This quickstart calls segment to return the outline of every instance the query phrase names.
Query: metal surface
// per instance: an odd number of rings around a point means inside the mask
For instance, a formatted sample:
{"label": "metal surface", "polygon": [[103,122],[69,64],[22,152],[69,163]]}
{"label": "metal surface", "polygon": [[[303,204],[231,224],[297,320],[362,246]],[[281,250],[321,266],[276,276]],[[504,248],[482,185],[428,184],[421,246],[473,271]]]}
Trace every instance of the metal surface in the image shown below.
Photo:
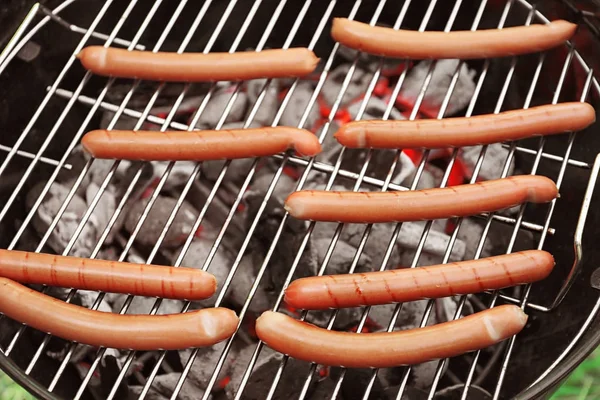
{"label": "metal surface", "polygon": [[[217,85],[213,83],[189,125],[174,120],[177,111],[193,85],[185,84],[166,116],[151,115],[151,111],[167,85],[159,83],[141,112],[127,105],[142,82],[135,80],[119,105],[106,100],[116,80],[109,78],[96,97],[83,94],[93,75],[86,72],[72,90],[60,87],[76,61],[75,55],[93,38],[104,40],[104,46],[119,44],[131,49],[161,50],[181,15],[192,2],[180,1],[153,46],[141,43],[146,31],[163,4],[163,0],[155,0],[131,40],[119,38],[121,30],[139,5],[137,0],[131,0],[108,35],[97,31],[99,24],[113,4],[112,0],[104,2],[86,29],[68,22],[57,15],[64,7],[77,7],[78,1],[70,0],[60,5],[51,12],[36,4],[0,58],[0,74],[8,68],[20,49],[49,23],[56,23],[81,37],[31,118],[12,144],[4,146],[8,152],[0,167],[0,179],[5,175],[15,155],[26,155],[32,159],[25,168],[18,183],[0,210],[0,223],[9,218],[11,210],[22,195],[25,183],[40,162],[55,166],[38,198],[7,247],[16,248],[28,225],[62,169],[72,167],[66,160],[85,132],[91,129],[94,116],[102,109],[115,112],[109,126],[111,130],[123,115],[136,118],[136,131],[148,121],[159,125],[162,132],[168,129],[193,130],[215,92]],[[546,139],[539,139],[533,149],[511,143],[501,176],[508,176],[511,159],[518,154],[533,159],[529,173],[536,175],[543,160],[559,167],[555,180],[560,189],[568,166],[590,173],[585,197],[568,200],[581,211],[574,236],[575,253],[571,271],[548,303],[529,302],[531,285],[526,286],[518,298],[497,292],[492,293],[488,307],[493,307],[502,299],[518,304],[529,313],[552,313],[558,308],[580,270],[584,252],[582,237],[600,165],[597,160],[589,172],[591,162],[570,158],[577,134],[571,132],[562,153],[556,154],[545,150]],[[354,192],[367,183],[381,190],[415,190],[429,157],[429,150],[424,153],[412,183],[408,188],[391,182],[402,151],[397,151],[386,177],[373,177],[366,174],[374,152],[370,150],[358,174],[341,168],[344,155],[343,149],[334,164],[284,155],[277,156],[278,168],[256,215],[248,228],[226,280],[216,297],[216,306],[221,305],[237,271],[278,181],[288,164],[305,167],[295,189],[302,189],[312,169],[328,175],[326,190],[330,190],[339,177],[354,181]],[[555,203],[565,201],[564,197],[549,204],[541,220],[526,220],[526,206],[521,207],[516,219],[494,213],[478,216],[486,222],[475,257],[480,258],[492,221],[500,222],[513,227],[506,253],[512,252],[519,232],[524,229],[536,233],[537,247],[541,250],[558,229],[552,226]],[[535,92],[542,85],[553,87],[552,104],[559,101],[567,73],[575,62],[587,73],[581,101],[586,101],[590,92],[600,93],[600,86],[580,54],[571,47],[557,82],[542,82],[540,76],[546,61],[545,54],[539,54],[522,108],[530,107]],[[72,109],[85,105],[87,113],[58,161],[43,156]],[[49,102],[61,98],[67,102],[53,123],[45,128],[45,138],[33,156],[21,149]],[[214,242],[202,269],[210,271],[211,263],[256,172],[260,160],[255,160],[237,194],[229,213]],[[176,204],[145,262],[152,263],[161,248],[164,239],[194,182],[203,179],[199,162],[187,180]],[[135,228],[123,247],[119,260],[125,260],[151,209],[169,178],[175,163],[170,163],[161,177]],[[243,321],[260,282],[269,266],[289,216],[285,213],[239,315]],[[121,163],[115,161],[62,254],[68,256]],[[142,174],[141,165],[134,173],[124,195],[90,255],[97,257],[111,229],[116,223]],[[31,374],[50,342],[51,336],[46,334],[21,373],[11,364],[9,373],[39,395],[43,396],[39,385],[29,385],[26,376]],[[335,44],[325,56],[325,66],[297,127],[304,128],[311,108],[316,102],[338,54],[339,45]],[[69,194],[35,250],[41,252],[92,165],[93,158],[83,166]],[[357,54],[319,135],[320,142],[333,133],[330,128],[358,64]],[[549,21],[524,0],[506,1],[497,28],[503,27],[511,11],[519,8],[527,11],[525,24]],[[506,373],[513,359],[513,349],[518,337],[512,337],[500,357],[501,370],[495,380],[494,399],[502,398]],[[312,222],[305,233],[283,286],[272,309],[277,311],[282,304],[284,290],[294,275],[316,224]],[[255,0],[242,21],[228,52],[238,51],[252,21],[261,11],[262,0]],[[206,19],[213,0],[207,0],[200,8],[176,52],[184,52]],[[327,34],[326,25],[332,16],[337,1],[330,1],[321,16],[310,15],[317,19],[316,28],[309,40],[308,47],[314,49],[320,39]],[[239,0],[230,0],[225,8],[202,51],[206,53],[212,50]],[[198,215],[191,232],[195,232],[204,220],[230,166],[228,161],[223,167]],[[209,399],[231,349],[233,338],[228,340],[216,365],[205,366],[213,373],[202,399]],[[282,48],[291,47],[314,2],[305,0],[289,31]],[[287,2],[280,0],[254,48],[258,51],[264,49]],[[502,110],[519,59],[514,57],[503,80],[502,89],[495,103],[495,114]],[[473,115],[492,62],[486,59],[478,77],[476,91],[467,108],[466,117]],[[73,343],[46,386],[52,393],[61,379],[77,347]],[[556,360],[564,359],[585,333],[599,308],[595,308]],[[3,360],[11,356],[29,328],[22,326],[2,351],[0,366],[10,368]],[[382,69],[383,58],[370,81],[356,119],[362,119]],[[263,347],[258,342],[235,398],[240,400]],[[107,399],[117,398],[117,390],[138,354],[130,351]],[[82,384],[74,395],[75,400],[82,397],[105,352],[100,348]],[[436,65],[432,62],[409,118],[416,119]],[[344,225],[339,223],[318,273],[325,274]],[[300,81],[296,79],[281,102],[271,125],[277,126]],[[141,398],[146,396],[166,356],[166,352],[160,352],[154,368],[147,374]],[[253,121],[272,82],[267,80],[243,125],[247,128]],[[445,18],[444,29],[449,32],[465,6],[462,0],[457,0]],[[476,351],[469,369],[462,397],[466,399],[476,374],[481,353]],[[443,118],[460,73],[461,63],[454,72],[437,118]],[[354,273],[372,228],[366,225],[348,272]],[[417,267],[432,225],[429,220],[423,231],[410,268]],[[185,366],[171,399],[176,399],[190,371],[198,351],[194,350]],[[273,398],[288,361],[284,356],[265,397]],[[238,82],[215,129],[221,129],[241,90]],[[448,360],[440,360],[427,398],[433,399]],[[397,224],[379,269],[386,269],[402,224]],[[394,20],[394,30],[403,27],[411,1],[407,0]],[[418,29],[426,30],[439,2],[432,0]],[[387,0],[379,0],[367,22],[374,26],[378,22]],[[402,399],[411,376],[411,368],[406,368],[395,396]],[[448,262],[462,222],[460,218],[444,255],[444,262]],[[470,29],[477,30],[488,3],[484,0],[480,4]],[[312,365],[304,380],[300,398],[306,397],[316,365]],[[455,149],[442,179],[441,187],[446,186],[458,153]],[[173,266],[180,265],[194,237],[192,233],[187,238]],[[373,370],[361,396],[367,400],[379,371]],[[476,181],[485,157],[487,146],[483,146],[471,182]],[[346,370],[341,370],[331,397],[338,395],[344,382]],[[404,69],[390,99],[395,99],[402,88],[408,69]],[[392,331],[403,305],[399,303],[386,330]],[[419,324],[426,326],[433,309],[431,300]],[[354,20],[363,1],[356,0],[347,17]],[[363,312],[357,331],[361,331],[371,310],[367,307]],[[25,35],[38,11],[47,14]],[[389,100],[383,119],[389,119],[395,102]],[[462,296],[454,318],[459,318],[467,297]],[[540,381],[559,365],[558,361],[548,366]],[[326,327],[331,330],[338,314],[334,310]],[[129,296],[119,312],[126,313],[133,299]],[[105,294],[99,293],[93,307],[97,309]],[[151,314],[157,313],[162,302],[158,299],[152,309]],[[72,301],[76,291],[72,289],[66,301]],[[0,325],[6,322],[2,315]],[[190,306],[187,302],[182,313]]]}

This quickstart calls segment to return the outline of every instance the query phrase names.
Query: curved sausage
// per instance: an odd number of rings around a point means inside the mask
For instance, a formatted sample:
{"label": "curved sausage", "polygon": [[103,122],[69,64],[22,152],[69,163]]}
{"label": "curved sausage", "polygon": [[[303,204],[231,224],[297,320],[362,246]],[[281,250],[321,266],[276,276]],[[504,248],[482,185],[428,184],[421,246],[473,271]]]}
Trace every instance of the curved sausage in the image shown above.
{"label": "curved sausage", "polygon": [[292,193],[286,200],[284,206],[291,216],[303,220],[351,223],[399,222],[441,219],[468,216],[512,207],[526,202],[541,203],[549,202],[558,196],[558,190],[554,182],[547,177],[534,175],[521,175],[471,184],[467,184],[444,188],[437,188],[413,191],[379,192],[341,192],[317,190],[305,190]]}
{"label": "curved sausage", "polygon": [[516,253],[474,260],[416,268],[404,268],[395,270],[301,278],[293,281],[285,291],[285,300],[288,305],[300,309],[317,310],[408,302],[418,300],[468,294],[497,289],[529,283],[544,279],[549,275],[555,264],[553,256],[547,252],[539,250],[531,250]]}
{"label": "curved sausage", "polygon": [[527,316],[519,307],[512,305],[503,305],[453,321],[426,327],[393,332],[364,333],[364,334],[330,331],[305,322],[299,321],[284,314],[268,311],[262,314],[256,321],[256,332],[259,339],[272,349],[300,360],[331,366],[337,366],[351,368],[383,368],[417,364],[428,361],[450,357],[485,348],[513,336],[522,330],[527,320]]}
{"label": "curved sausage", "polygon": [[420,32],[412,30],[395,30],[391,28],[374,26],[364,23],[341,18],[334,18],[331,31],[331,35],[334,40],[350,48],[374,55],[408,59],[474,59],[513,56],[538,52],[553,48],[570,39],[575,33],[577,25],[564,20],[557,20],[547,24],[533,24],[529,26],[508,27],[501,29],[490,29],[474,31],[453,31],[449,32],[433,31]]}
{"label": "curved sausage", "polygon": [[496,114],[429,120],[404,120],[388,121],[378,120],[356,121],[344,124],[334,135],[340,144],[352,148],[401,149],[428,149],[446,147],[458,147],[489,144],[506,141],[512,141],[531,137],[557,134],[584,129],[596,121],[595,109],[589,103],[569,102],[526,109],[508,111]]}
{"label": "curved sausage", "polygon": [[192,268],[150,265],[73,257],[9,250],[0,250],[0,277],[8,278],[26,284],[41,284],[62,287],[146,296],[175,299],[198,300],[209,298],[213,295],[216,289],[216,278],[210,273]]}
{"label": "curved sausage", "polygon": [[149,161],[177,161],[186,160],[199,161],[243,158],[269,156],[294,148],[297,153],[302,156],[313,156],[321,152],[321,146],[317,137],[311,132],[307,130],[289,127],[266,127],[251,129],[186,131],[169,131],[165,132],[151,131],[140,131],[96,130],[86,133],[82,139],[83,148],[95,158],[136,160]]}
{"label": "curved sausage", "polygon": [[235,332],[239,320],[234,311],[224,308],[210,308],[179,314],[157,315],[125,315],[89,310],[45,295],[5,278],[0,278],[0,312],[10,318],[39,330],[67,340],[93,346],[101,346],[110,348],[134,350],[176,350],[194,347],[209,346],[220,342],[228,338]]}
{"label": "curved sausage", "polygon": [[279,78],[302,77],[312,73],[320,61],[311,50],[304,48],[278,49],[263,50],[259,52],[252,51],[232,53],[184,53],[180,54],[172,52],[129,51],[124,49],[90,46],[83,49],[77,56],[84,68],[98,75],[122,78],[133,78],[160,81],[183,82],[218,81],[232,81],[265,78]]}

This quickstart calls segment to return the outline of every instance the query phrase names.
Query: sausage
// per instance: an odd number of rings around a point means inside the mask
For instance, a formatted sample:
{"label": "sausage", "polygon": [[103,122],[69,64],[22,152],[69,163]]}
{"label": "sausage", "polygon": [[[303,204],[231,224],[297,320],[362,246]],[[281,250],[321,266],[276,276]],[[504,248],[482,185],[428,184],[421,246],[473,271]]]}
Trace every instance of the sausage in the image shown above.
{"label": "sausage", "polygon": [[396,30],[386,27],[379,27],[343,18],[334,18],[331,31],[331,35],[334,40],[350,48],[374,55],[408,59],[474,59],[513,56],[538,52],[550,49],[562,44],[574,35],[577,25],[564,20],[557,20],[547,24],[534,24],[527,26],[509,27],[501,29],[490,29],[474,31],[453,31],[449,32],[433,31],[420,32],[412,30]]}
{"label": "sausage", "polygon": [[284,206],[288,213],[295,218],[303,220],[352,223],[401,222],[440,219],[468,216],[512,207],[526,202],[541,203],[549,202],[558,196],[558,190],[554,182],[547,177],[532,175],[521,175],[471,184],[467,184],[444,188],[436,188],[412,191],[382,192],[343,192],[316,190],[303,190],[290,194],[286,200]]}
{"label": "sausage", "polygon": [[216,278],[210,273],[193,268],[160,266],[101,260],[9,250],[0,250],[0,277],[8,278],[26,284],[41,284],[62,287],[146,296],[176,299],[199,300],[211,297],[216,290]]}
{"label": "sausage", "polygon": [[179,314],[155,315],[124,315],[91,310],[50,297],[6,278],[0,278],[0,312],[10,318],[39,330],[67,340],[91,346],[133,350],[177,350],[192,347],[210,346],[228,338],[236,331],[239,319],[233,310],[225,308],[210,308]]}
{"label": "sausage", "polygon": [[321,146],[317,137],[311,132],[307,130],[289,127],[264,127],[249,129],[187,131],[140,131],[96,130],[86,133],[82,139],[82,144],[85,150],[95,158],[137,160],[146,161],[179,161],[184,160],[199,161],[269,156],[294,148],[297,153],[302,156],[313,156],[321,152]]}
{"label": "sausage", "polygon": [[453,321],[426,327],[394,332],[359,333],[330,331],[305,322],[299,321],[286,315],[270,311],[264,312],[256,321],[256,334],[265,344],[274,350],[300,360],[331,366],[337,366],[351,368],[383,368],[417,364],[432,360],[446,358],[485,348],[513,336],[522,330],[527,320],[527,316],[519,307],[512,305],[503,305]]}
{"label": "sausage", "polygon": [[107,48],[100,46],[90,46],[83,49],[77,56],[84,68],[98,75],[122,78],[132,78],[159,81],[181,82],[226,81],[248,80],[263,78],[279,78],[302,77],[307,75],[314,71],[320,60],[312,51],[306,48],[276,49],[263,50],[259,52],[252,51],[231,53],[184,53],[139,51],[114,48]]}
{"label": "sausage", "polygon": [[429,120],[407,120],[387,121],[379,120],[357,121],[344,124],[334,135],[339,143],[350,148],[403,149],[429,149],[445,147],[458,147],[489,144],[506,141],[511,141],[538,136],[558,134],[570,131],[578,131],[584,129],[596,121],[595,109],[589,103],[575,102],[555,104],[503,112],[496,114]]}
{"label": "sausage", "polygon": [[539,250],[531,250],[516,253],[474,260],[417,268],[404,268],[395,270],[301,278],[293,281],[285,291],[285,302],[292,307],[302,309],[317,310],[408,302],[418,300],[468,294],[531,283],[546,278],[552,270],[555,264],[553,256],[547,252]]}

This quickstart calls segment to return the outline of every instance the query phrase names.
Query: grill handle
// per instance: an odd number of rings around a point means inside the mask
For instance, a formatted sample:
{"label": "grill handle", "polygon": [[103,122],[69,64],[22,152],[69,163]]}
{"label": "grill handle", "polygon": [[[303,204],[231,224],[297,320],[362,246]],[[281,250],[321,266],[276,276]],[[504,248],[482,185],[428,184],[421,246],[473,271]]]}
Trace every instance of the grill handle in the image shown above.
{"label": "grill handle", "polygon": [[[557,307],[562,301],[573,283],[574,279],[580,271],[581,261],[583,255],[582,242],[582,238],[594,190],[597,182],[600,169],[600,152],[596,157],[592,168],[586,191],[584,196],[582,205],[574,236],[574,249],[575,259],[568,276],[561,288],[555,299],[549,308],[551,310]],[[597,289],[600,289],[600,285],[598,283],[598,279],[594,278],[599,274],[593,273],[590,284]]]}

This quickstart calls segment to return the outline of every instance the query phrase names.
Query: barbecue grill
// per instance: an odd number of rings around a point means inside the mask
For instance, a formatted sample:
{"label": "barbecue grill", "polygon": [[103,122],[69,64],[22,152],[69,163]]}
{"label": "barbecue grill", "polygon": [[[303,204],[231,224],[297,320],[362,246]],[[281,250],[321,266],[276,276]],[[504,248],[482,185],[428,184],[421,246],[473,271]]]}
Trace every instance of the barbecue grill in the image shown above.
{"label": "barbecue grill", "polygon": [[[4,49],[0,56],[1,120],[0,151],[0,245],[4,248],[171,265],[189,265],[187,255],[202,237],[206,252],[196,267],[213,272],[222,263],[228,263],[211,304],[235,307],[242,322],[234,337],[208,351],[197,349],[185,352],[116,352],[69,343],[1,317],[0,322],[0,368],[39,398],[109,399],[134,398],[273,398],[518,399],[545,398],[598,345],[599,276],[594,262],[600,255],[594,243],[599,217],[592,204],[600,165],[600,146],[596,124],[581,132],[502,144],[494,149],[505,157],[491,166],[499,178],[520,172],[548,176],[556,182],[562,197],[550,203],[450,221],[440,261],[445,263],[453,258],[453,248],[476,226],[472,258],[484,257],[488,240],[494,235],[494,255],[533,247],[551,252],[558,263],[550,277],[533,285],[454,298],[452,303],[422,302],[422,307],[398,304],[389,309],[381,330],[405,329],[403,314],[420,310],[412,326],[424,326],[445,313],[451,319],[503,303],[519,304],[529,315],[528,325],[520,334],[492,348],[422,366],[396,368],[389,371],[340,369],[300,362],[272,352],[253,337],[251,326],[258,310],[274,309],[290,312],[283,302],[283,290],[295,276],[331,273],[330,266],[340,256],[348,260],[344,272],[357,272],[367,264],[374,270],[393,268],[399,258],[406,267],[420,267],[439,230],[434,220],[420,225],[412,250],[402,256],[395,255],[403,224],[394,225],[387,237],[375,237],[382,249],[377,260],[364,261],[375,226],[359,226],[353,247],[342,242],[344,226],[335,224],[325,237],[324,254],[308,272],[309,253],[316,251],[312,238],[322,223],[299,224],[276,205],[277,197],[310,184],[354,190],[415,190],[432,166],[438,165],[437,187],[450,185],[464,154],[457,149],[441,158],[430,151],[411,155],[413,170],[406,171],[406,152],[362,151],[336,148],[329,159],[311,159],[285,154],[240,164],[233,162],[213,164],[211,170],[201,163],[116,163],[84,158],[76,148],[83,133],[101,126],[111,129],[124,124],[132,129],[187,130],[206,127],[206,114],[212,113],[216,130],[233,121],[247,128],[264,116],[267,102],[273,104],[272,116],[258,124],[277,126],[289,108],[296,111],[295,125],[306,128],[314,113],[321,114],[316,132],[323,144],[330,140],[338,122],[374,114],[372,97],[387,99],[377,119],[395,118],[402,105],[396,100],[419,64],[424,74],[417,91],[402,111],[405,118],[445,118],[467,66],[473,72],[471,94],[453,115],[468,116],[566,101],[587,101],[596,106],[600,88],[594,71],[599,43],[595,2],[552,1],[535,3],[522,0],[430,2],[373,0],[289,1],[257,0],[153,1],[10,1],[0,9]],[[576,37],[565,46],[540,54],[456,63],[442,80],[446,85],[436,107],[428,103],[428,91],[440,62],[420,63],[366,56],[335,44],[329,35],[332,17],[344,17],[398,29],[445,30],[501,28],[565,18],[580,25]],[[152,51],[237,51],[308,46],[322,61],[316,75],[303,80],[261,81],[252,89],[245,83],[179,84],[109,79],[86,73],[75,58],[79,49],[92,44]],[[132,296],[114,300],[108,294],[40,287],[45,293],[95,309],[111,304],[113,312],[140,310]],[[319,315],[321,325],[332,330],[348,319],[358,333],[367,329],[379,307],[361,308],[352,319],[340,310]],[[198,305],[153,299],[145,312],[185,311]],[[478,181],[492,147],[482,146],[465,180]],[[362,87],[352,113],[345,93]],[[322,104],[321,93],[336,82],[330,103]],[[387,97],[380,95],[381,83],[390,69]],[[248,102],[246,112],[234,119],[241,98]],[[186,211],[193,213],[180,233],[178,226]],[[310,86],[304,101],[296,100],[303,89]],[[275,84],[288,88],[270,95]],[[314,312],[297,315],[308,320]],[[221,260],[226,249],[232,258]],[[163,203],[165,192],[173,201]]]}

